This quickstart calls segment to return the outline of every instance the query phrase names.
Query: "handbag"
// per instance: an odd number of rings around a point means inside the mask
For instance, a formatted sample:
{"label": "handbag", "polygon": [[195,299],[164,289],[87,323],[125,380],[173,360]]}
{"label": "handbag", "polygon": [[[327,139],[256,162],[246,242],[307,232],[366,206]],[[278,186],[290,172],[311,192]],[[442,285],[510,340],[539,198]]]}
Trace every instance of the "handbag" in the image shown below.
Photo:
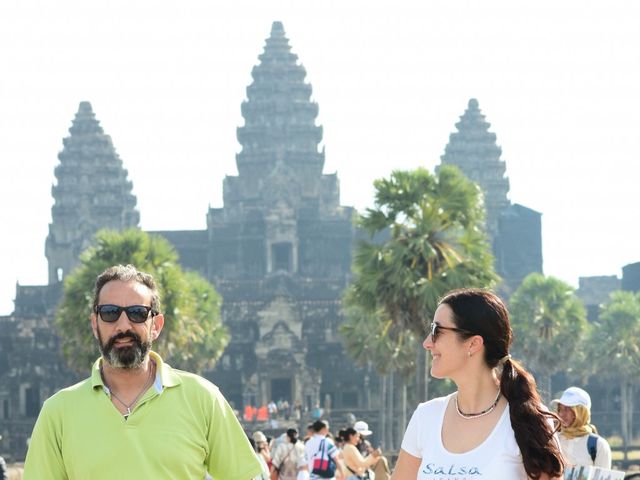
{"label": "handbag", "polygon": [[320,444],[320,447],[318,451],[320,454],[320,458],[314,458],[313,467],[312,473],[322,478],[334,478],[336,469],[336,464],[329,454],[326,448],[326,441],[323,439]]}

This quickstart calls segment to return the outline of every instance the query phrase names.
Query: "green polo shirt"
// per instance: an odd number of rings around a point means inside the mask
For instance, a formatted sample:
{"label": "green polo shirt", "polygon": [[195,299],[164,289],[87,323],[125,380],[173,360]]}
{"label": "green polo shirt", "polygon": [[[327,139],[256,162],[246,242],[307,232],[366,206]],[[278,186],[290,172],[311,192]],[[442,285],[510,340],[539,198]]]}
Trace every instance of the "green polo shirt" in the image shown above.
{"label": "green polo shirt", "polygon": [[261,467],[238,420],[217,387],[205,379],[194,374],[172,369],[154,351],[150,357],[156,362],[157,372],[154,385],[142,396],[126,421],[111,401],[108,389],[103,383],[99,370],[101,359],[96,361],[89,379],[60,391],[45,401],[33,431],[25,463],[24,480],[53,479],[85,480],[120,479],[185,479],[203,480],[207,472],[214,478],[222,480],[248,480],[260,474]]}

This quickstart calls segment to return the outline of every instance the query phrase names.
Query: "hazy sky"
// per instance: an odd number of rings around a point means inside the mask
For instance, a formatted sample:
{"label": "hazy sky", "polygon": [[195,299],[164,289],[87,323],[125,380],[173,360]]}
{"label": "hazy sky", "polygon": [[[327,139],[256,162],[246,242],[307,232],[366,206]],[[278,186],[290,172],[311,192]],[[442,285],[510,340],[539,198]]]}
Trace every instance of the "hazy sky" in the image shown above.
{"label": "hazy sky", "polygon": [[372,204],[372,181],[397,169],[435,167],[470,97],[476,97],[502,148],[511,184],[510,200],[542,212],[544,271],[576,285],[579,275],[619,275],[624,264],[640,261],[639,189],[640,169],[640,2],[633,0],[443,1],[307,0],[284,1],[42,0],[1,0],[0,5],[0,211],[0,315],[12,312],[16,284],[44,284],[48,280],[44,244],[51,218],[51,193],[57,156],[80,101],[89,100],[106,133],[110,135],[135,187],[143,230],[205,229],[207,206],[221,206],[223,177],[236,174],[236,128],[244,123],[239,108],[274,19],[282,21],[294,52],[305,66],[320,112],[318,123],[324,127],[325,173],[339,172],[342,204],[361,209]]}

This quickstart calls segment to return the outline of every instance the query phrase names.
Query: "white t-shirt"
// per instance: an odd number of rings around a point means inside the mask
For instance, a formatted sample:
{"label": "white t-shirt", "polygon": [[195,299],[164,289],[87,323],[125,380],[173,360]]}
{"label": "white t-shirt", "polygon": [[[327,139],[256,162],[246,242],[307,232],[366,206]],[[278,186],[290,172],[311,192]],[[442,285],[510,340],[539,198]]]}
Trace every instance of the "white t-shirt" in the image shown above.
{"label": "white t-shirt", "polygon": [[446,450],[442,442],[441,432],[445,411],[449,401],[454,394],[434,399],[419,405],[413,415],[406,430],[401,448],[413,456],[423,459],[418,471],[417,480],[474,480],[478,479],[501,480],[524,480],[528,478],[524,468],[521,454],[511,425],[508,406],[503,412],[496,425],[485,441],[475,448],[465,453],[452,453]]}
{"label": "white t-shirt", "polygon": [[611,450],[607,441],[603,437],[598,437],[596,448],[596,457],[595,462],[593,462],[587,448],[588,435],[569,439],[560,433],[559,439],[562,452],[569,465],[593,465],[607,469],[611,469]]}

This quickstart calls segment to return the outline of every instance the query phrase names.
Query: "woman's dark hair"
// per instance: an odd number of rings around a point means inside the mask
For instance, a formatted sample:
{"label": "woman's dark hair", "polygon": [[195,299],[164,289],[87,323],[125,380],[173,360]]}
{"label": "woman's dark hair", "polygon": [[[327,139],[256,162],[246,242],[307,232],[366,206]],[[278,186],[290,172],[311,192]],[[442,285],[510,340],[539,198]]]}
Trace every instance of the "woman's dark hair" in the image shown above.
{"label": "woman's dark hair", "polygon": [[491,368],[502,366],[502,372],[500,378],[500,391],[509,404],[511,424],[522,455],[525,470],[530,478],[537,479],[544,473],[552,477],[562,477],[564,460],[554,437],[560,426],[559,418],[544,407],[536,387],[535,379],[519,363],[508,356],[512,340],[512,332],[507,309],[502,300],[494,293],[483,289],[462,289],[450,292],[439,302],[449,306],[452,311],[454,324],[459,328],[468,332],[456,332],[465,339],[478,334],[483,338],[485,363]]}
{"label": "woman's dark hair", "polygon": [[349,442],[349,439],[353,436],[358,434],[358,432],[352,427],[348,427],[340,432],[343,433],[343,438],[345,443]]}
{"label": "woman's dark hair", "polygon": [[297,429],[293,428],[291,428],[286,431],[286,435],[287,435],[291,443],[294,444],[298,441],[298,433]]}

